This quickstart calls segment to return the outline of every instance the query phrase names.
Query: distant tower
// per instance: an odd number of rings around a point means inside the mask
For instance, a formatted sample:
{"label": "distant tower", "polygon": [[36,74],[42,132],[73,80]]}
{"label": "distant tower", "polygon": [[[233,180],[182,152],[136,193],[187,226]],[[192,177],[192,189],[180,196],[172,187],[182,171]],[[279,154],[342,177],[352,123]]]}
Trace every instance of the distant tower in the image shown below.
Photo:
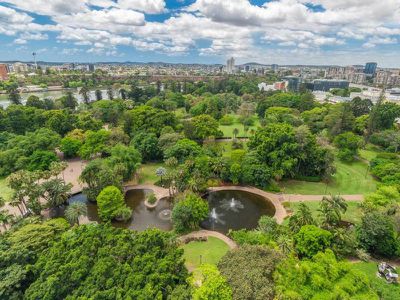
{"label": "distant tower", "polygon": [[375,62],[367,62],[364,69],[364,72],[367,76],[374,77],[376,72],[377,67],[377,63]]}
{"label": "distant tower", "polygon": [[35,68],[37,71],[37,67],[36,56],[37,55],[36,52],[33,52],[32,55],[33,55]]}
{"label": "distant tower", "polygon": [[228,74],[230,74],[234,73],[235,65],[235,61],[233,57],[231,57],[231,58],[227,60],[227,65],[226,70]]}

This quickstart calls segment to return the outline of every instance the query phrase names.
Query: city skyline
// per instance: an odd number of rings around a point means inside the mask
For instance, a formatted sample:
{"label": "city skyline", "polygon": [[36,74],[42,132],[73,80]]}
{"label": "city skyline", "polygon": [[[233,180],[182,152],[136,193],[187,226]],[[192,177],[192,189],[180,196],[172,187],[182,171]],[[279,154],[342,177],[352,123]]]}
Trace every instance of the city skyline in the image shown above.
{"label": "city skyline", "polygon": [[0,61],[15,60],[32,61],[32,52],[37,53],[37,61],[68,62],[147,62],[225,64],[228,58],[234,57],[237,64],[252,62],[263,64],[300,65],[354,65],[376,60],[379,67],[399,67],[400,3],[395,0],[347,0],[280,0],[276,1],[242,0],[225,1],[219,0],[179,0],[175,1],[151,0],[81,0],[70,3],[60,0],[45,1],[41,0],[5,0],[0,3],[0,38],[1,44]]}

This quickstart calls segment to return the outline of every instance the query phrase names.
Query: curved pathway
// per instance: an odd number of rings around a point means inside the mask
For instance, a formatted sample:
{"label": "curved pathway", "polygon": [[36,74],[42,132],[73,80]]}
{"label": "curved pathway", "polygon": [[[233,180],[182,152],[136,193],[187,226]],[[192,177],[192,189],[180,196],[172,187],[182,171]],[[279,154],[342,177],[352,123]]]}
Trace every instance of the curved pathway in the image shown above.
{"label": "curved pathway", "polygon": [[193,238],[210,237],[214,237],[219,239],[223,241],[228,245],[230,249],[234,249],[238,246],[237,245],[234,241],[225,235],[221,233],[214,231],[204,230],[201,230],[193,232],[179,237],[178,239],[182,241],[188,238]]}

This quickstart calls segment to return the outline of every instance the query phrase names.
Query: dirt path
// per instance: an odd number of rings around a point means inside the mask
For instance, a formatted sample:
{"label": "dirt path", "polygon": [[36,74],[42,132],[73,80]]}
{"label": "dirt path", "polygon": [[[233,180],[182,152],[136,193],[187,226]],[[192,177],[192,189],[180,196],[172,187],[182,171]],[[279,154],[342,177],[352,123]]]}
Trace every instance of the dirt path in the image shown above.
{"label": "dirt path", "polygon": [[232,240],[228,237],[221,233],[214,231],[204,230],[200,230],[198,231],[192,232],[186,235],[181,236],[177,239],[182,240],[184,240],[188,238],[193,238],[210,237],[214,237],[219,239],[223,241],[228,245],[230,249],[235,249],[238,245]]}

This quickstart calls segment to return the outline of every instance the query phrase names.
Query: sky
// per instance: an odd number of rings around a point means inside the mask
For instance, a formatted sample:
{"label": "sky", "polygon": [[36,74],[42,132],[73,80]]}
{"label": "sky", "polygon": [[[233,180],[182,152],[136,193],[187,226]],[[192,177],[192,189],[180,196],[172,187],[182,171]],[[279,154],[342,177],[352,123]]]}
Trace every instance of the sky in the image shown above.
{"label": "sky", "polygon": [[348,65],[376,61],[381,67],[400,67],[400,0],[214,0],[0,0],[0,61],[13,60],[32,60],[32,52],[37,52],[37,60],[59,62],[86,62],[115,61],[191,63],[225,63],[229,57],[234,57],[237,63],[251,62],[285,64]]}

